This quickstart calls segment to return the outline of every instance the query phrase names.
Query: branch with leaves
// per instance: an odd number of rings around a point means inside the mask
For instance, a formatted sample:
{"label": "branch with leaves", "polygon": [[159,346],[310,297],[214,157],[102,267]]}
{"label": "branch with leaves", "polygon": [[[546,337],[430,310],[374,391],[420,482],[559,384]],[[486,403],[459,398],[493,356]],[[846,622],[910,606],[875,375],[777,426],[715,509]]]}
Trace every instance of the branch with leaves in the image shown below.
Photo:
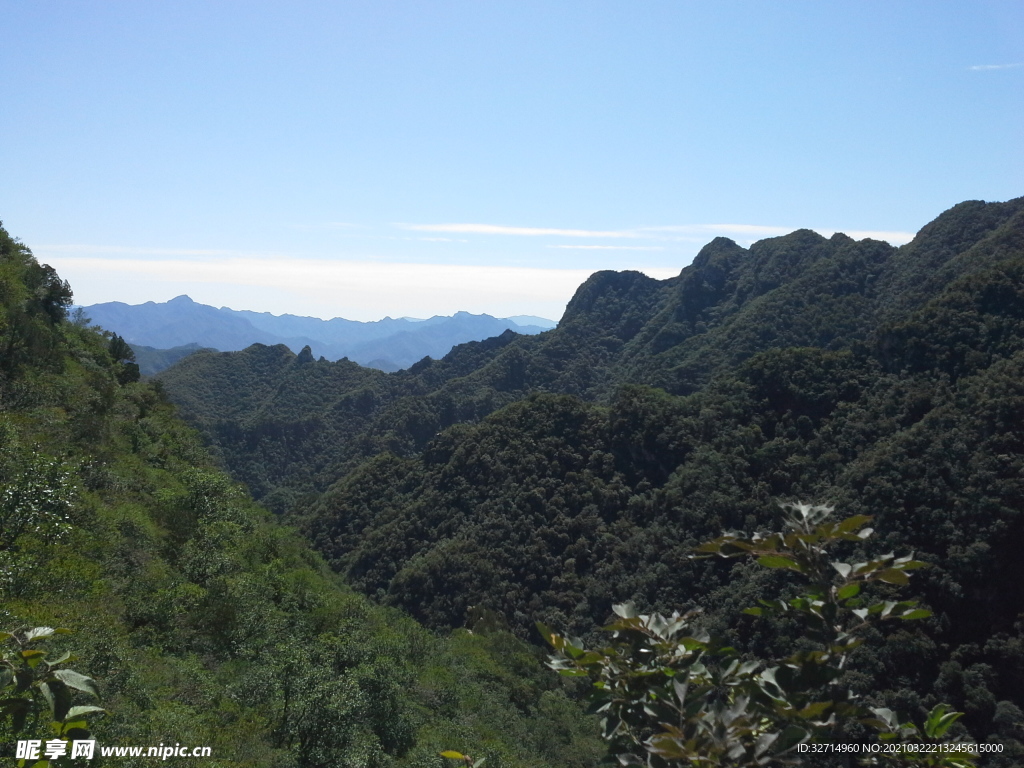
{"label": "branch with leaves", "polygon": [[[69,651],[54,659],[48,658],[47,652],[38,647],[41,642],[56,635],[69,634],[70,630],[43,626],[0,633],[0,719],[10,718],[13,734],[34,733],[42,726],[41,718],[48,716],[50,729],[56,738],[66,740],[86,740],[90,738],[87,720],[90,716],[105,712],[102,708],[92,705],[74,705],[74,691],[82,692],[96,699],[100,698],[95,680],[65,666],[76,659]],[[45,766],[49,762],[44,760],[33,764]]]}
{"label": "branch with leaves", "polygon": [[[880,621],[923,619],[931,614],[913,601],[867,600],[862,589],[873,582],[906,586],[908,572],[926,565],[910,556],[885,555],[853,564],[832,559],[831,550],[842,542],[863,542],[873,534],[864,515],[833,522],[831,507],[789,503],[782,532],[745,535],[732,531],[697,548],[695,557],[750,557],[763,567],[793,571],[806,579],[803,591],[792,599],[766,600],[744,612],[757,616],[789,616],[800,620],[807,643],[793,654],[770,664],[743,658],[739,652],[695,625],[696,613],[638,615],[632,603],[614,606],[617,620],[605,628],[612,640],[604,648],[586,649],[581,641],[561,636],[542,625],[538,626],[555,651],[549,665],[564,675],[591,678],[593,710],[602,716],[603,734],[619,764],[667,768],[671,766],[740,766],[802,765],[800,744],[834,742],[846,724],[855,723],[874,730],[878,740],[908,744],[942,743],[959,715],[940,705],[933,709],[923,727],[900,722],[891,710],[869,708],[841,682],[851,654],[864,642],[864,629]],[[862,755],[862,763],[966,768],[975,765],[969,752],[940,750],[929,752],[908,749]]]}

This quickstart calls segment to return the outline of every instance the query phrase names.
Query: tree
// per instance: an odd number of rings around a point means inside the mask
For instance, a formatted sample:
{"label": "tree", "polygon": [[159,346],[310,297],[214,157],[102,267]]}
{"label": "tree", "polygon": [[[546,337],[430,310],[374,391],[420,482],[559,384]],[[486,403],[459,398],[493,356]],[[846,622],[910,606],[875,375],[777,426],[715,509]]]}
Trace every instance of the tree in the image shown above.
{"label": "tree", "polygon": [[9,374],[26,361],[56,363],[60,356],[54,352],[59,347],[59,335],[55,330],[65,319],[72,300],[72,292],[67,281],[62,280],[52,267],[37,262],[27,247],[13,238],[0,225],[0,374]]}
{"label": "tree", "polygon": [[[958,768],[975,765],[968,744],[946,740],[948,730],[961,714],[936,705],[922,727],[900,722],[890,709],[869,707],[844,684],[850,655],[864,642],[867,628],[882,621],[923,619],[931,614],[912,601],[870,600],[864,588],[879,583],[901,586],[908,583],[907,572],[926,565],[910,556],[888,555],[851,563],[833,560],[829,551],[842,542],[863,542],[872,535],[867,515],[832,521],[832,507],[786,504],[785,531],[747,536],[732,531],[697,548],[697,557],[750,557],[763,567],[795,572],[805,579],[805,589],[792,599],[762,600],[760,606],[746,609],[748,615],[796,619],[803,627],[803,637],[794,653],[771,664],[748,658],[700,628],[698,614],[638,615],[632,603],[614,606],[618,619],[606,628],[613,641],[603,648],[586,649],[582,642],[563,637],[539,625],[555,652],[549,665],[564,675],[590,677],[594,709],[602,716],[603,735],[620,764],[668,768],[672,766],[763,766],[800,764],[805,753],[819,765],[831,755],[847,765],[853,758],[872,765],[891,763]],[[812,752],[817,744],[832,744],[830,754]],[[917,749],[921,744],[936,744],[933,752]],[[858,727],[862,737],[852,740]],[[875,738],[863,739],[873,730]]]}
{"label": "tree", "polygon": [[61,461],[22,446],[9,419],[0,418],[0,595],[5,595],[18,574],[32,562],[32,557],[26,558],[22,550],[27,537],[45,541],[58,541],[68,533],[75,495],[72,470]]}
{"label": "tree", "polygon": [[114,362],[117,379],[122,385],[140,380],[140,371],[134,351],[128,343],[119,335],[113,334],[108,345],[108,350]]}

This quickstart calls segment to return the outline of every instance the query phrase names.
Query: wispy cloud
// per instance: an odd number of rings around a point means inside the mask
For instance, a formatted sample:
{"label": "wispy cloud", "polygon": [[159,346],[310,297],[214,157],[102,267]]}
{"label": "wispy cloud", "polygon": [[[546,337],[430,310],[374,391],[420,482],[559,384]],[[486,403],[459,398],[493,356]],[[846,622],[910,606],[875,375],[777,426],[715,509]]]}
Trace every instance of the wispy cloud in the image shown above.
{"label": "wispy cloud", "polygon": [[[163,248],[75,244],[43,244],[32,248],[36,255],[43,253],[52,253],[73,255],[80,254],[96,254],[136,256],[174,256],[197,257],[217,257],[248,256],[253,253],[235,250]],[[262,256],[269,257],[276,254],[263,252]]]}
{"label": "wispy cloud", "polygon": [[668,233],[690,235],[712,236],[726,234],[747,237],[769,237],[783,235],[794,231],[795,227],[788,227],[740,224],[695,224],[693,225],[676,225],[652,227],[645,227],[640,231],[652,233]]}
{"label": "wispy cloud", "polygon": [[[526,227],[471,223],[452,223],[448,224],[395,224],[402,229],[424,232],[510,236],[592,238],[614,238],[662,241],[680,241],[702,244],[717,236],[728,237],[744,244],[749,244],[759,239],[789,234],[800,227],[735,223],[697,224],[650,226],[613,230],[585,230],[581,229]],[[895,245],[901,245],[913,239],[915,233],[899,231],[861,230],[842,230],[808,227],[829,238],[839,230],[856,239],[872,238],[887,241]],[[630,246],[560,245],[551,247],[586,250],[638,250],[654,246]]]}
{"label": "wispy cloud", "polygon": [[[654,227],[647,227],[642,231],[676,234],[687,240],[704,239],[716,236],[726,236],[741,242],[752,242],[758,239],[785,235],[795,231],[799,227],[790,227],[744,224],[701,224]],[[895,245],[905,244],[914,238],[914,233],[899,231],[857,230],[842,230],[808,227],[826,237],[830,237],[838,232],[842,232],[855,239],[863,239],[868,238],[887,241]]]}
{"label": "wispy cloud", "polygon": [[[76,303],[86,305],[111,301],[164,301],[187,292],[194,300],[211,305],[284,313],[376,321],[383,316],[450,314],[461,310],[498,316],[530,314],[557,319],[576,290],[595,270],[584,268],[553,268],[308,259],[295,257],[237,256],[179,255],[175,257],[101,256],[81,250],[76,253],[40,249],[43,257],[74,285]],[[678,268],[638,268],[658,280],[678,274]]]}
{"label": "wispy cloud", "polygon": [[660,251],[665,250],[663,246],[631,246],[609,245],[579,244],[581,245],[549,245],[546,247],[551,248],[573,250],[604,250],[627,251]]}
{"label": "wispy cloud", "polygon": [[985,71],[1011,69],[1024,67],[1024,62],[1018,62],[1014,63],[997,64],[975,65],[968,67],[969,71]]}
{"label": "wispy cloud", "polygon": [[427,224],[408,224],[400,223],[395,225],[404,229],[416,231],[467,234],[478,234],[524,236],[592,237],[609,238],[631,238],[641,236],[636,230],[612,230],[606,231],[596,230],[525,227],[473,223]]}

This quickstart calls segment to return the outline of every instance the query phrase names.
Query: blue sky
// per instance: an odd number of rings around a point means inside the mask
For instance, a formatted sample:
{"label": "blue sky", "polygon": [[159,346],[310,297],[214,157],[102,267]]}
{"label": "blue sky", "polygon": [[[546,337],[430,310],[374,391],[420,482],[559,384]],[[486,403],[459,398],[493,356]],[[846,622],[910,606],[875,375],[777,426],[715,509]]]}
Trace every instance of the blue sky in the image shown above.
{"label": "blue sky", "polygon": [[6,228],[71,281],[78,302],[166,300],[182,293],[215,306],[359,319],[472,311],[558,317],[578,283],[596,269],[640,269],[658,278],[677,273],[709,239],[722,233],[744,244],[802,227],[903,241],[940,212],[965,199],[1005,200],[1024,194],[1024,2],[1001,2],[501,2],[72,2],[0,0],[5,42],[0,47],[0,216]]}

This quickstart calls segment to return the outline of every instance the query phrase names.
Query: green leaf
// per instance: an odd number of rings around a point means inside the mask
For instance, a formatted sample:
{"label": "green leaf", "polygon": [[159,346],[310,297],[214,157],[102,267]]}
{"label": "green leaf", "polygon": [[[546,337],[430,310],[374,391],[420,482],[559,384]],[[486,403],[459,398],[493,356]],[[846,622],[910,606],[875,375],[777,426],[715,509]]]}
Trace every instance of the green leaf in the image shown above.
{"label": "green leaf", "polygon": [[909,584],[909,577],[901,570],[893,568],[889,568],[879,572],[876,577],[883,582],[898,585],[905,585]]}
{"label": "green leaf", "polygon": [[757,739],[754,746],[754,752],[755,758],[760,758],[771,746],[779,737],[779,733],[762,733]]}
{"label": "green leaf", "polygon": [[457,759],[465,759],[464,755],[456,751],[451,750],[447,750],[440,753],[439,752],[440,756],[448,758]]}
{"label": "green leaf", "polygon": [[761,608],[751,607],[752,608],[747,608],[743,610],[744,614],[755,616],[761,616],[763,612]]}
{"label": "green leaf", "polygon": [[16,692],[22,692],[28,690],[34,681],[35,677],[31,670],[26,669],[22,669],[15,672]]}
{"label": "green leaf", "polygon": [[571,668],[569,669],[559,669],[558,672],[559,675],[569,677],[587,677],[588,675],[587,671],[576,669]]}
{"label": "green leaf", "polygon": [[544,622],[537,621],[535,625],[540,634],[549,645],[555,646],[555,639],[558,635],[549,628]]}
{"label": "green leaf", "polygon": [[870,516],[864,515],[854,515],[839,522],[836,527],[836,530],[841,533],[849,533],[860,527],[872,519]]}
{"label": "green leaf", "polygon": [[61,736],[69,740],[87,740],[91,738],[91,735],[87,728],[64,728]]}
{"label": "green leaf", "polygon": [[860,585],[857,583],[852,583],[844,586],[837,591],[837,599],[844,600],[852,598],[858,595],[860,591]]}
{"label": "green leaf", "polygon": [[60,680],[68,686],[91,694],[99,699],[99,690],[95,683],[92,679],[73,670],[65,669],[54,671],[54,677]]}
{"label": "green leaf", "polygon": [[56,630],[51,627],[42,626],[31,629],[26,634],[24,642],[26,644],[34,640],[49,637],[55,634]]}
{"label": "green leaf", "polygon": [[900,615],[899,618],[905,620],[914,620],[927,618],[931,616],[932,612],[925,609],[920,608],[916,609],[910,610]]}
{"label": "green leaf", "polygon": [[792,570],[802,572],[803,568],[793,560],[785,557],[773,555],[765,555],[757,559],[758,564],[770,568],[783,568]]}
{"label": "green leaf", "polygon": [[85,719],[73,720],[69,720],[70,714],[67,714],[62,724],[58,724],[58,735],[63,735],[75,731],[81,732],[87,730],[88,725]]}
{"label": "green leaf", "polygon": [[59,680],[54,680],[46,684],[40,684],[47,686],[51,695],[47,696],[47,702],[50,708],[54,720],[59,721],[64,720],[72,704],[71,697],[68,687]]}
{"label": "green leaf", "polygon": [[895,714],[891,709],[885,708],[872,708],[871,710],[876,716],[883,727],[893,731],[898,727],[898,722]]}
{"label": "green leaf", "polygon": [[930,712],[924,727],[925,732],[929,737],[937,739],[942,737],[953,723],[964,714],[960,712],[947,712],[948,705],[940,704],[934,707]]}
{"label": "green leaf", "polygon": [[905,570],[910,570],[928,567],[928,563],[922,561],[914,560],[914,555],[913,554],[894,559],[894,565],[900,567]]}
{"label": "green leaf", "polygon": [[828,709],[832,704],[832,702],[817,702],[810,704],[799,711],[798,714],[801,718],[810,719],[818,716]]}
{"label": "green leaf", "polygon": [[901,570],[915,570],[929,567],[929,563],[923,561],[915,560],[903,561],[902,559],[894,562],[900,567]]}
{"label": "green leaf", "polygon": [[614,613],[624,619],[629,619],[637,617],[635,605],[632,601],[626,601],[628,602],[613,605],[612,609]]}
{"label": "green leaf", "polygon": [[789,725],[781,734],[775,745],[775,754],[779,755],[793,748],[798,744],[806,742],[810,737],[810,732],[807,730],[798,726]]}
{"label": "green leaf", "polygon": [[0,699],[0,712],[5,713],[13,712],[21,710],[25,710],[29,707],[31,703],[29,699],[18,697],[7,697],[9,698]]}
{"label": "green leaf", "polygon": [[852,570],[852,566],[848,563],[836,562],[832,562],[831,564],[834,569],[845,579],[849,576]]}
{"label": "green leaf", "polygon": [[104,713],[107,711],[101,707],[93,706],[73,706],[68,712],[65,719],[66,720],[84,715],[95,713]]}
{"label": "green leaf", "polygon": [[48,666],[54,667],[66,662],[72,658],[72,654],[69,650],[56,659],[47,661]]}
{"label": "green leaf", "polygon": [[688,683],[682,683],[677,678],[673,678],[672,682],[673,688],[680,705],[685,705],[687,697]]}
{"label": "green leaf", "polygon": [[48,683],[43,682],[39,684],[39,688],[47,705],[52,713],[55,709],[55,703],[54,696]]}
{"label": "green leaf", "polygon": [[894,601],[884,601],[882,602],[871,605],[867,610],[869,614],[878,616],[883,619],[887,618],[899,604]]}

